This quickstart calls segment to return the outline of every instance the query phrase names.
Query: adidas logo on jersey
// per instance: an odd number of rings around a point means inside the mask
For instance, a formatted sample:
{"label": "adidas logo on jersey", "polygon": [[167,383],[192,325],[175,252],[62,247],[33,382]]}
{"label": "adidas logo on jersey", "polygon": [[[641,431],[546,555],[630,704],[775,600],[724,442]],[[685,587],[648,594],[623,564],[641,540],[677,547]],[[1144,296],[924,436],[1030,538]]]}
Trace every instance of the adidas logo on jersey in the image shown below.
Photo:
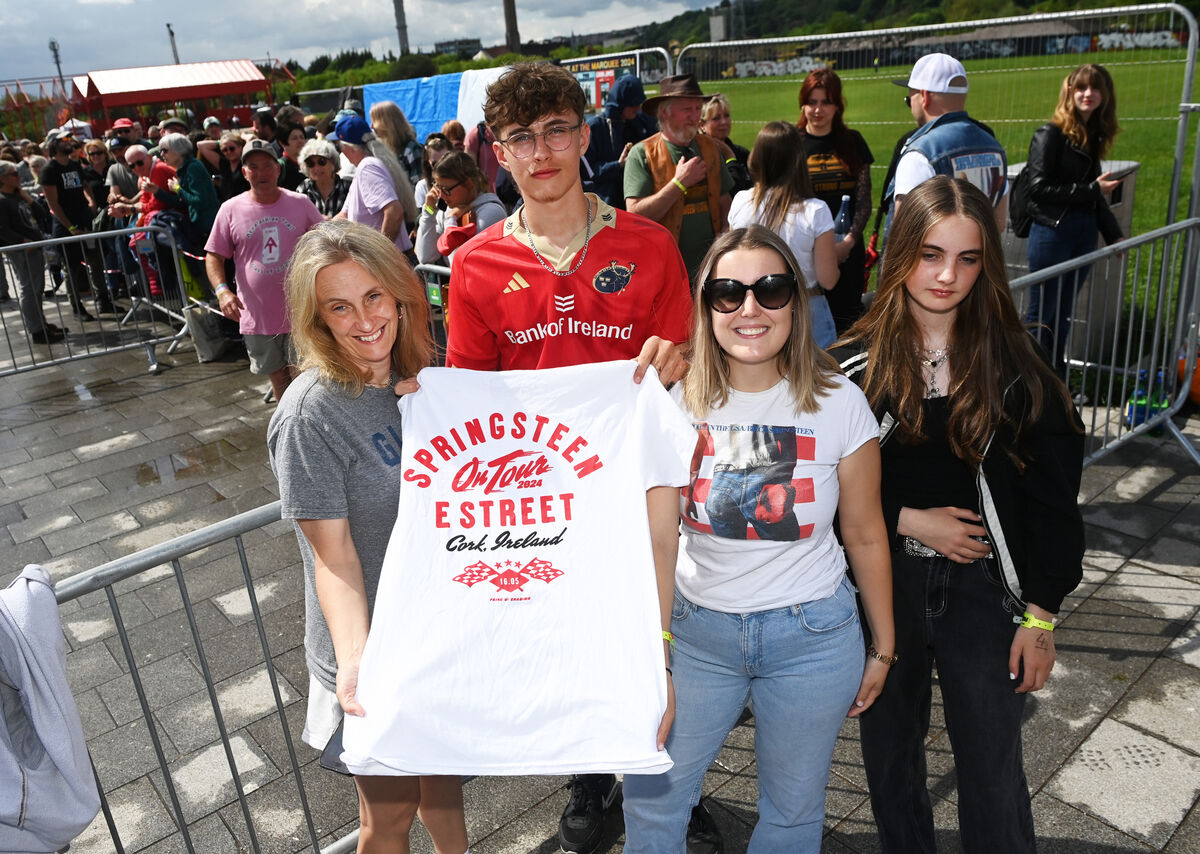
{"label": "adidas logo on jersey", "polygon": [[512,293],[523,289],[527,289],[531,286],[518,271],[509,281],[502,293]]}
{"label": "adidas logo on jersey", "polygon": [[573,312],[575,299],[573,294],[567,295],[557,295],[554,297],[555,307],[559,313]]}

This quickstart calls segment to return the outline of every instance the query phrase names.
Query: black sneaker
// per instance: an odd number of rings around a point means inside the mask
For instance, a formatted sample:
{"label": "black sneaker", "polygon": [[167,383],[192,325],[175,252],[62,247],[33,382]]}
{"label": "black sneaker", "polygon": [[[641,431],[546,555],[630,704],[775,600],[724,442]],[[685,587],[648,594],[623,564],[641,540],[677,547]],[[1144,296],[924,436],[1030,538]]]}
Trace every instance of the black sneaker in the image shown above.
{"label": "black sneaker", "polygon": [[558,837],[562,851],[574,854],[591,854],[598,846],[602,835],[604,815],[617,800],[620,794],[620,785],[613,774],[586,774],[573,777],[569,784],[571,797],[560,819]]}
{"label": "black sneaker", "polygon": [[36,331],[29,334],[31,339],[35,344],[45,345],[50,343],[62,341],[65,337],[63,332],[53,330],[47,327],[46,329]]}
{"label": "black sneaker", "polygon": [[687,854],[723,854],[723,838],[712,816],[707,809],[702,800],[693,808],[687,831],[686,844]]}

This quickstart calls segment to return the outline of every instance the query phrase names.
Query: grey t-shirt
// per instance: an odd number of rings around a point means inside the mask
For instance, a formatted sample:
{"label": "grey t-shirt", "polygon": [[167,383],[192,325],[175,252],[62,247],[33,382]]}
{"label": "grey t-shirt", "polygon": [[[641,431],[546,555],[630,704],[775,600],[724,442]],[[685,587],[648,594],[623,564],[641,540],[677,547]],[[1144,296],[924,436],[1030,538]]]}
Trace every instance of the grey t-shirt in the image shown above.
{"label": "grey t-shirt", "polygon": [[[369,609],[373,608],[384,556],[396,518],[401,482],[401,423],[396,396],[391,388],[366,388],[360,397],[353,398],[342,388],[325,384],[310,369],[290,384],[269,424],[267,437],[271,463],[279,482],[283,517],[293,519],[349,519],[351,536],[361,563]],[[295,527],[304,564],[306,616],[305,654],[310,673],[331,690],[335,690],[337,667],[332,641],[316,595],[314,554],[297,523]]]}

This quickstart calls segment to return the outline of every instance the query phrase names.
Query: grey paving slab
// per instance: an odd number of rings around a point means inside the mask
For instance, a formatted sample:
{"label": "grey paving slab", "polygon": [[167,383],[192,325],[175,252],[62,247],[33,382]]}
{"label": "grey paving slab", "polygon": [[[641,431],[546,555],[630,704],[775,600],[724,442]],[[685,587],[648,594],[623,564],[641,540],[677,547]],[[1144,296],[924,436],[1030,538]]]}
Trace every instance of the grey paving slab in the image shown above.
{"label": "grey paving slab", "polygon": [[33,518],[40,514],[58,512],[68,507],[74,510],[77,503],[106,494],[108,490],[96,479],[89,479],[24,500],[20,502],[21,509],[27,518]]}
{"label": "grey paving slab", "polygon": [[1195,668],[1165,658],[1157,660],[1138,681],[1112,713],[1111,718],[1157,736],[1174,745],[1200,756],[1200,680]]}
{"label": "grey paving slab", "polygon": [[[171,763],[170,773],[175,782],[185,818],[189,823],[237,801],[233,773],[223,744],[208,745]],[[242,733],[231,735],[229,747],[244,794],[252,792],[280,776],[279,772],[257,745]]]}
{"label": "grey paving slab", "polygon": [[1096,818],[1047,794],[1043,793],[1035,796],[1032,803],[1035,827],[1040,850],[1057,854],[1131,854],[1157,850],[1110,826]]}
{"label": "grey paving slab", "polygon": [[1186,539],[1171,535],[1177,526],[1173,523],[1165,529],[1165,533],[1151,541],[1136,553],[1134,560],[1141,564],[1151,566],[1159,571],[1200,583],[1200,544],[1194,539]]}
{"label": "grey paving slab", "polygon": [[1171,643],[1164,654],[1170,658],[1185,662],[1196,668],[1200,668],[1200,620],[1194,617]]}
{"label": "grey paving slab", "polygon": [[1093,594],[1092,601],[1117,601],[1132,610],[1169,620],[1188,620],[1200,606],[1200,583],[1159,571],[1154,567],[1135,560],[1119,570]]}
{"label": "grey paving slab", "polygon": [[1160,531],[1173,517],[1175,511],[1143,504],[1130,504],[1122,502],[1118,496],[1110,496],[1107,491],[1101,498],[1082,506],[1083,518],[1088,525],[1110,529],[1144,539],[1148,539]]}
{"label": "grey paving slab", "polygon": [[[178,651],[192,647],[193,641],[191,629],[185,612],[181,609],[128,630],[128,638],[131,651],[139,666],[173,654]],[[202,638],[215,635],[227,629],[229,624],[211,602],[201,601],[193,604],[193,612]],[[103,641],[110,649],[114,658],[124,663],[125,657],[118,638],[110,637]]]}
{"label": "grey paving slab", "polygon": [[[117,630],[110,605],[105,601],[91,606],[79,609],[61,617],[64,634],[74,649],[116,634]],[[118,603],[123,624],[129,629],[150,621],[154,616],[142,603],[131,594],[118,597]]]}
{"label": "grey paving slab", "polygon": [[67,677],[73,693],[78,694],[121,675],[123,670],[106,646],[100,642],[72,652],[68,652],[66,656]]}
{"label": "grey paving slab", "polygon": [[1183,623],[1147,615],[1113,601],[1098,599],[1094,596],[1074,610],[1063,624],[1071,630],[1055,641],[1059,656],[1079,661],[1094,670],[1101,678],[1124,684],[1130,683],[1140,675],[1182,629]]}
{"label": "grey paving slab", "polygon": [[[227,854],[238,850],[234,837],[219,815],[206,817],[188,827],[192,849],[198,854]],[[188,847],[181,833],[175,832],[141,851],[141,854],[188,854]]]}
{"label": "grey paving slab", "polygon": [[116,724],[99,694],[98,689],[91,689],[86,691],[73,693],[85,737],[89,740],[96,736],[108,732],[114,728]]}
{"label": "grey paving slab", "polygon": [[[107,793],[113,818],[126,850],[132,852],[143,850],[155,842],[171,835],[177,829],[170,813],[147,778],[143,777]],[[115,850],[103,816],[99,814],[91,824],[71,845],[71,854],[110,854]]]}
{"label": "grey paving slab", "polygon": [[1049,783],[1047,792],[1139,840],[1160,848],[1164,847],[1200,794],[1200,759],[1164,741],[1114,720],[1104,720],[1096,729],[1078,752]]}
{"label": "grey paving slab", "polygon": [[[159,765],[153,742],[144,719],[140,718],[90,740],[88,745],[97,774],[105,791],[120,787],[149,773],[159,771]],[[168,763],[177,752],[168,735],[161,728],[156,731],[165,757]]]}
{"label": "grey paving slab", "polygon": [[[253,722],[275,713],[274,700],[265,668],[261,667],[238,674],[216,685],[217,698],[227,731],[231,733]],[[159,710],[158,717],[165,731],[169,733],[177,747],[184,752],[195,751],[220,737],[207,690],[201,690]],[[285,704],[294,702],[301,694],[281,677],[279,681],[280,694]]]}
{"label": "grey paving slab", "polygon": [[[203,678],[185,654],[180,652],[138,668],[138,676],[151,708],[158,709],[205,688]],[[142,718],[142,711],[131,674],[124,674],[99,686],[95,689],[114,721],[121,725]]]}
{"label": "grey paving slab", "polygon": [[122,510],[111,514],[60,530],[42,535],[41,538],[51,555],[59,555],[98,543],[107,543],[116,535],[138,529],[141,525],[136,518],[127,511]]}

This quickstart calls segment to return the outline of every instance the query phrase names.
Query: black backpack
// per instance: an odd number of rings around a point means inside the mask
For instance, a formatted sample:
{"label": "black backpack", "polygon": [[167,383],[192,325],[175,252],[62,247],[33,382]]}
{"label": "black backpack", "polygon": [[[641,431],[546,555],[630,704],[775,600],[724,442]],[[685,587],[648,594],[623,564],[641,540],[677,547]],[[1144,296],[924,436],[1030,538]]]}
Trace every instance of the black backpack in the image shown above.
{"label": "black backpack", "polygon": [[1028,163],[1011,183],[1009,198],[1009,218],[1012,231],[1018,238],[1027,238],[1030,232],[1033,218],[1029,208],[1030,197],[1029,168]]}

